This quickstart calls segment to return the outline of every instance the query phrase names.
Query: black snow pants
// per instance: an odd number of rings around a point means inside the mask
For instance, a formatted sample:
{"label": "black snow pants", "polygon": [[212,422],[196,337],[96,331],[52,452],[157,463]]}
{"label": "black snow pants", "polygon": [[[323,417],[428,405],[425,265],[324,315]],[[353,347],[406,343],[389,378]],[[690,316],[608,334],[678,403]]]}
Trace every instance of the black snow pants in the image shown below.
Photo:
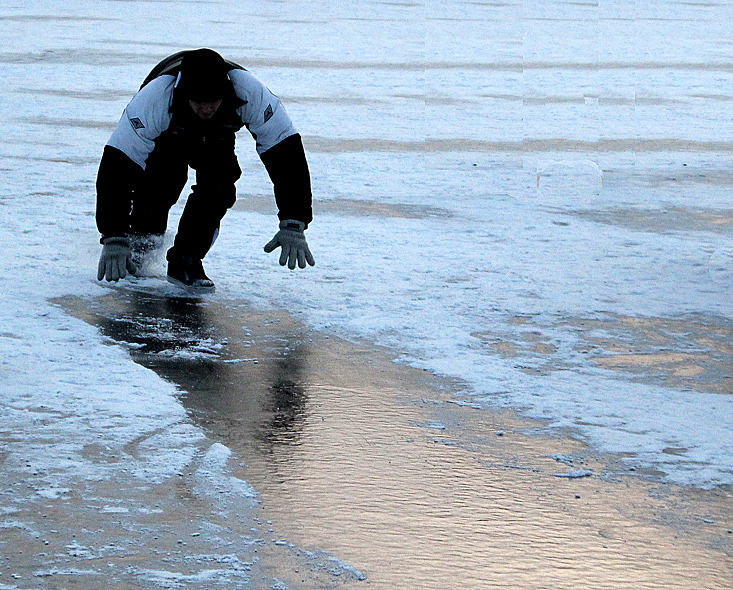
{"label": "black snow pants", "polygon": [[178,200],[188,180],[188,166],[195,170],[196,182],[188,198],[178,225],[173,248],[175,255],[188,256],[202,260],[217,237],[221,220],[236,200],[235,183],[242,174],[234,151],[235,135],[234,131],[223,131],[212,135],[192,137],[167,131],[156,140],[156,146],[147,159],[145,170],[133,193],[130,229],[132,235],[163,235],[167,227],[169,211]]}

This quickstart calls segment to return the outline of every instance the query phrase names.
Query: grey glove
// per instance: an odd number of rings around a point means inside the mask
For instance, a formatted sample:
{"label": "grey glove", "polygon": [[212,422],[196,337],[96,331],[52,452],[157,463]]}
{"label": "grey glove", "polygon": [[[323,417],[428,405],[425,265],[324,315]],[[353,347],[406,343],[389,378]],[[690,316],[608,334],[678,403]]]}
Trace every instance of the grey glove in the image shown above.
{"label": "grey glove", "polygon": [[282,248],[279,263],[282,266],[288,265],[291,270],[295,269],[296,261],[300,268],[305,268],[307,263],[312,266],[315,266],[315,261],[310,251],[304,235],[305,223],[295,220],[282,220],[279,225],[280,230],[276,234],[273,239],[264,246],[265,252],[270,253],[279,246]]}
{"label": "grey glove", "polygon": [[108,281],[116,281],[126,276],[128,272],[132,274],[136,273],[137,269],[135,265],[132,261],[132,255],[129,238],[123,237],[111,237],[102,239],[103,247],[99,262],[97,279],[101,281],[104,277]]}

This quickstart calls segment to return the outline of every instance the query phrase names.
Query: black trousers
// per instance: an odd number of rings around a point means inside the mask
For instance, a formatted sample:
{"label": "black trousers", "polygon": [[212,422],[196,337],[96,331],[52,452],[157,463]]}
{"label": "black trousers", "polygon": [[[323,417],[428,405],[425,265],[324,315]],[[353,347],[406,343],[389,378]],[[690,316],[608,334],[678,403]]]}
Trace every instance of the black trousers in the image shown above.
{"label": "black trousers", "polygon": [[178,200],[187,182],[189,165],[196,172],[196,182],[186,202],[178,227],[173,246],[176,255],[189,256],[202,260],[211,247],[218,233],[221,220],[236,200],[235,182],[242,175],[234,150],[235,135],[231,132],[214,137],[184,137],[171,133],[166,133],[156,140],[156,145],[147,160],[145,170],[133,193],[130,227],[131,235],[159,235],[166,232],[169,211]]}

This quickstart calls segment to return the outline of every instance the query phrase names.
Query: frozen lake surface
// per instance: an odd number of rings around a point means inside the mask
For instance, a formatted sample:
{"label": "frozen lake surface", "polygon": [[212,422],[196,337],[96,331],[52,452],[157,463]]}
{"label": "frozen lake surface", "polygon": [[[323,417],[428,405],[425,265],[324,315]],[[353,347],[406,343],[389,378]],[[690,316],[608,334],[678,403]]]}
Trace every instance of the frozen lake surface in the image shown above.
{"label": "frozen lake surface", "polygon": [[[543,421],[545,431],[571,432],[599,450],[620,453],[626,467],[667,482],[706,488],[733,484],[733,252],[730,201],[733,128],[733,6],[726,2],[552,2],[538,7],[528,2],[193,2],[179,3],[85,0],[72,3],[6,1],[0,11],[1,87],[0,200],[5,215],[0,234],[0,402],[3,408],[0,456],[9,470],[33,464],[39,498],[61,498],[73,480],[104,481],[122,469],[148,482],[162,482],[193,461],[205,435],[187,420],[175,387],[132,361],[127,351],[49,301],[66,296],[93,298],[109,292],[94,281],[99,247],[94,221],[94,184],[101,151],[129,99],[156,61],[183,48],[209,46],[246,67],[281,97],[304,140],[313,178],[315,219],[307,235],[318,266],[303,272],[288,273],[261,249],[277,228],[270,184],[247,133],[240,134],[237,150],[242,168],[238,203],[224,220],[221,236],[205,264],[218,289],[213,301],[241,300],[258,309],[284,309],[306,325],[346,339],[386,346],[405,363],[462,381],[453,402],[481,409],[511,408]],[[81,450],[134,444],[147,432],[143,451],[119,464],[88,462]]]}

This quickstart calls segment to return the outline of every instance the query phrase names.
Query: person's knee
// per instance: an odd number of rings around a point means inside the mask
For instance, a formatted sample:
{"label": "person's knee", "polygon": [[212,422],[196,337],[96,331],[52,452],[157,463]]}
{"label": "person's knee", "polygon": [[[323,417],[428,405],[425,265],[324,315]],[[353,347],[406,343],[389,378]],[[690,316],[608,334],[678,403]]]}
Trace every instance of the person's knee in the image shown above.
{"label": "person's knee", "polygon": [[233,183],[222,190],[221,199],[221,203],[222,207],[226,210],[230,209],[236,202],[236,188]]}
{"label": "person's knee", "polygon": [[222,210],[222,214],[236,203],[236,186],[232,183],[225,183],[217,182],[213,183],[198,184],[192,187],[193,191],[189,198],[198,201],[208,209]]}

